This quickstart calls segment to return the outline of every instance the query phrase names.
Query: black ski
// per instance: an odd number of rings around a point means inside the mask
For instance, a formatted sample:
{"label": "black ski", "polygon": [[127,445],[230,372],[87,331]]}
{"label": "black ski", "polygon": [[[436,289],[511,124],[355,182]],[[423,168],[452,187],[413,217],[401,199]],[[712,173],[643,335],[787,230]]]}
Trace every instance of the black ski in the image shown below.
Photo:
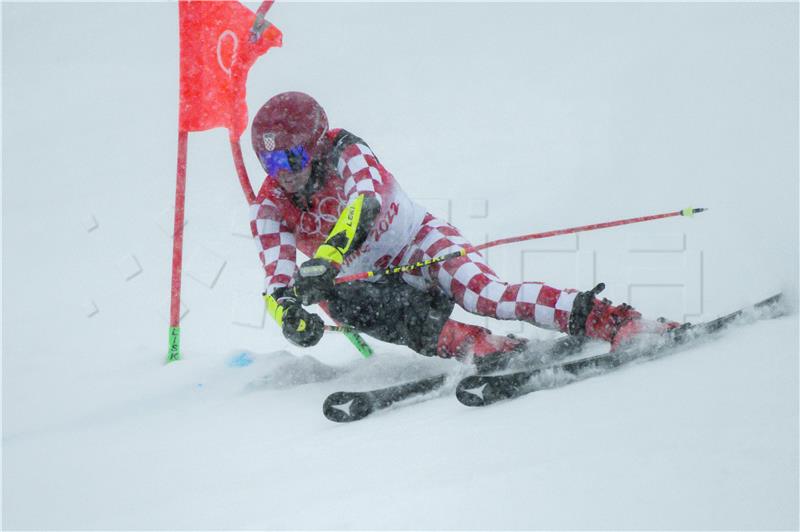
{"label": "black ski", "polygon": [[777,307],[782,295],[778,294],[753,305],[710,321],[691,326],[680,327],[661,338],[661,342],[654,346],[625,348],[619,350],[565,363],[499,375],[474,375],[462,379],[457,386],[456,395],[459,401],[467,406],[484,406],[500,401],[513,398],[539,390],[559,387],[584,377],[608,372],[632,360],[646,358],[654,358],[666,352],[722,329],[744,315],[752,313],[758,319],[777,317],[781,312]]}
{"label": "black ski", "polygon": [[329,420],[337,422],[349,422],[362,419],[377,410],[384,409],[399,401],[415,396],[425,394],[442,386],[447,376],[443,374],[407,383],[364,392],[348,392],[342,391],[333,393],[326,398],[323,405],[323,413]]}
{"label": "black ski", "polygon": [[[411,382],[374,390],[359,392],[338,391],[328,396],[323,405],[323,413],[329,420],[337,422],[350,422],[362,419],[376,411],[384,409],[400,401],[425,394],[441,387],[445,382],[447,375],[443,374]],[[542,361],[552,362],[578,352],[584,344],[583,340],[572,337],[564,337],[551,342],[543,349],[539,348],[503,356],[488,357],[475,364],[479,373],[511,368],[528,367]]]}

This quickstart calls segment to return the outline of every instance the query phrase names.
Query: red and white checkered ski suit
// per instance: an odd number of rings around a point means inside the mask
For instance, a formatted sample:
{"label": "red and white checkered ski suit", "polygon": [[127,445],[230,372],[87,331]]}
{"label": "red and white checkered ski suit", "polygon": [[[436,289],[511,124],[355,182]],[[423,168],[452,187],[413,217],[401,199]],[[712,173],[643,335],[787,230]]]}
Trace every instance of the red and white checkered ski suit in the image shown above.
{"label": "red and white checkered ski suit", "polygon": [[[330,167],[319,189],[309,196],[303,210],[284,192],[272,177],[266,179],[251,210],[251,229],[258,245],[266,276],[266,292],[271,294],[275,289],[289,284],[296,269],[296,249],[311,257],[328,236],[343,209],[361,194],[372,196],[382,205],[367,238],[357,251],[348,254],[342,266],[343,274],[384,268],[431,258],[468,247],[470,243],[451,225],[427,212],[408,197],[366,144],[355,137],[347,136],[351,142],[337,148],[338,158]],[[540,282],[507,283],[498,277],[478,251],[462,257],[404,274],[404,281],[423,290],[435,282],[464,309],[475,314],[505,320],[522,320],[544,328],[567,332],[569,316],[577,291],[554,288]],[[328,141],[332,144],[342,130],[328,132]]]}

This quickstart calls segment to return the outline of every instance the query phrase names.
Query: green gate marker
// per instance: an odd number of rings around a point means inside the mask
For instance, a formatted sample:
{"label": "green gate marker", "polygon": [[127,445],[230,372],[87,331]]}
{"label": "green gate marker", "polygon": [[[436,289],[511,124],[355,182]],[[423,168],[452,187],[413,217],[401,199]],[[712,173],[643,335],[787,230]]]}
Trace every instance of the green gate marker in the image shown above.
{"label": "green gate marker", "polygon": [[181,359],[179,347],[180,345],[180,327],[169,327],[169,342],[167,362],[168,363],[180,360]]}

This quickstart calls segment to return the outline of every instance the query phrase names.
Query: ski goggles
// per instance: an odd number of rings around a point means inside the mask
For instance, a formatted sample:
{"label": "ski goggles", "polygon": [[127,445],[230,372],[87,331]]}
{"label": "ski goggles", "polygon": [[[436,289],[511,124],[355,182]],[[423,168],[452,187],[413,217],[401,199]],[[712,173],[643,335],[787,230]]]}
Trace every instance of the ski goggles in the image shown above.
{"label": "ski goggles", "polygon": [[298,172],[306,168],[309,164],[311,159],[308,153],[301,144],[290,149],[260,152],[259,159],[269,175],[276,176],[280,170],[287,170],[291,172]]}

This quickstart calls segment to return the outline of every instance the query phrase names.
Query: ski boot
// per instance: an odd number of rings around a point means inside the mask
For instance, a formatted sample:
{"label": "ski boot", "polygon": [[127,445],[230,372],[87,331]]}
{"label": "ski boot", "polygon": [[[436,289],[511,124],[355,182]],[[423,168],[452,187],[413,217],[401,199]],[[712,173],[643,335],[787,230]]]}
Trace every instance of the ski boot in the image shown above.
{"label": "ski boot", "polygon": [[444,358],[471,359],[479,374],[505,369],[515,356],[524,352],[528,344],[527,340],[511,336],[501,336],[492,334],[490,330],[483,327],[463,323],[450,319],[445,324],[439,336],[437,346],[437,355]]}
{"label": "ski boot", "polygon": [[629,305],[625,304],[615,306],[607,299],[599,299],[595,297],[605,288],[604,283],[600,283],[592,290],[580,293],[575,299],[569,319],[568,329],[570,335],[579,336],[603,340],[610,343],[612,352],[631,344],[636,340],[651,338],[656,339],[665,335],[677,336],[690,325],[667,320],[662,317],[655,321],[643,319],[641,314]]}

